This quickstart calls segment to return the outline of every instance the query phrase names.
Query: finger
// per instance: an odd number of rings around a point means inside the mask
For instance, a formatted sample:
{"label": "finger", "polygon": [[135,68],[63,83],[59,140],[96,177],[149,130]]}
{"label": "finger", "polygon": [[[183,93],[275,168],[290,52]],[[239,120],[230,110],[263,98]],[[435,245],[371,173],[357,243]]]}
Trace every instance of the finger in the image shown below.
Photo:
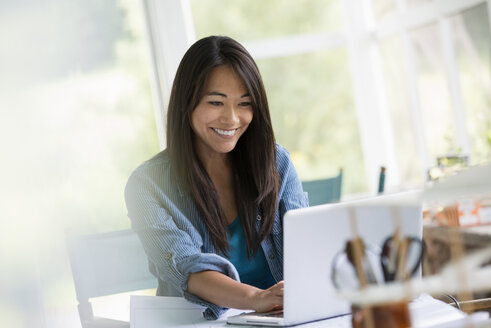
{"label": "finger", "polygon": [[280,281],[280,282],[272,286],[271,288],[278,289],[278,288],[282,289],[284,286],[284,285],[283,281]]}
{"label": "finger", "polygon": [[278,286],[277,286],[276,290],[279,291],[283,292],[284,290],[284,286],[282,285]]}
{"label": "finger", "polygon": [[276,297],[280,297],[282,298],[284,294],[284,292],[280,290],[277,290],[279,291],[274,291],[276,292],[272,293],[272,296]]}
{"label": "finger", "polygon": [[274,297],[283,299],[284,294],[282,293],[284,292],[279,292],[275,294],[274,293]]}

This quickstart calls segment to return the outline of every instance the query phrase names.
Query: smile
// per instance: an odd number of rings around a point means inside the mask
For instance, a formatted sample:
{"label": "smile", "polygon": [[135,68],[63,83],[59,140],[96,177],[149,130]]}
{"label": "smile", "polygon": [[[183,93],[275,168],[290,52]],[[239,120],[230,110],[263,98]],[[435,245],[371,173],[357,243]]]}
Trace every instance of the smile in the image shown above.
{"label": "smile", "polygon": [[236,133],[237,129],[229,130],[223,130],[215,128],[212,129],[220,135],[227,136],[232,136]]}

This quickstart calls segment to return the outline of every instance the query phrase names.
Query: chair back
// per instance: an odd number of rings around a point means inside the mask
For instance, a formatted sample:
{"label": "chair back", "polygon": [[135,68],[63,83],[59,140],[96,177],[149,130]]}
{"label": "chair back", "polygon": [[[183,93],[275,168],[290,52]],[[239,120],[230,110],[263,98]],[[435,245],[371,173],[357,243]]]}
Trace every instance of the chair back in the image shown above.
{"label": "chair back", "polygon": [[341,197],[342,185],[342,180],[343,172],[340,168],[339,174],[334,177],[323,179],[308,181],[303,181],[302,184],[303,190],[308,193],[309,201],[309,205],[312,206],[335,202],[339,202]]}
{"label": "chair back", "polygon": [[379,175],[378,190],[378,194],[382,194],[383,193],[385,189],[385,185],[386,169],[383,165],[382,167],[381,165]]}
{"label": "chair back", "polygon": [[67,242],[69,255],[77,298],[79,302],[79,314],[82,322],[93,319],[92,307],[88,301],[91,298],[132,291],[148,289],[157,287],[157,279],[149,272],[147,257],[135,232],[131,230],[122,230],[113,232],[79,236],[67,236]]}

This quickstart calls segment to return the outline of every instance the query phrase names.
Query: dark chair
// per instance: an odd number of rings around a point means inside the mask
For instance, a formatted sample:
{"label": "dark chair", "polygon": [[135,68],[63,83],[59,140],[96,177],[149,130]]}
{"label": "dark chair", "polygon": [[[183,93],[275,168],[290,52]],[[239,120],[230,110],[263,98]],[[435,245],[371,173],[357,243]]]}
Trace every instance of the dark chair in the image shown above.
{"label": "dark chair", "polygon": [[80,318],[83,328],[129,328],[128,322],[105,318],[95,317],[89,299],[97,297],[126,292],[149,289],[157,287],[157,279],[148,271],[148,260],[138,237],[132,230],[125,230],[112,232],[81,236],[67,236],[67,242],[72,272],[77,298],[79,303],[78,308]]}
{"label": "dark chair", "polygon": [[379,177],[378,190],[378,194],[382,194],[384,192],[385,186],[386,168],[383,166],[381,166],[380,169]]}
{"label": "dark chair", "polygon": [[302,184],[303,190],[308,193],[309,205],[312,206],[329,203],[339,202],[341,197],[342,181],[343,172],[340,168],[339,174],[335,177],[317,180],[307,181],[303,181]]}

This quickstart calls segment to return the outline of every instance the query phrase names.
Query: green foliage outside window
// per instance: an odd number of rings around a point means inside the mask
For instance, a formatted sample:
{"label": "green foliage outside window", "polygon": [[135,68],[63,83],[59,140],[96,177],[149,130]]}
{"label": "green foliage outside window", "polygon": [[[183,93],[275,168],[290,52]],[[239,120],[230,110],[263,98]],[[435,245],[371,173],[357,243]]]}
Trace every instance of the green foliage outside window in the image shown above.
{"label": "green foliage outside window", "polygon": [[264,1],[260,0],[236,0],[232,1],[214,0],[190,0],[197,39],[213,34],[229,36],[241,42],[252,40],[289,35],[337,31],[342,30],[342,2],[338,0],[297,0],[293,1],[275,0]]}
{"label": "green foliage outside window", "polygon": [[263,76],[268,94],[277,141],[288,148],[302,180],[307,180],[332,176],[336,175],[341,167],[344,169],[343,193],[358,192],[366,188],[364,170],[354,104],[351,92],[352,88],[348,72],[347,55],[343,49],[333,51],[264,60],[259,60],[258,64]]}

